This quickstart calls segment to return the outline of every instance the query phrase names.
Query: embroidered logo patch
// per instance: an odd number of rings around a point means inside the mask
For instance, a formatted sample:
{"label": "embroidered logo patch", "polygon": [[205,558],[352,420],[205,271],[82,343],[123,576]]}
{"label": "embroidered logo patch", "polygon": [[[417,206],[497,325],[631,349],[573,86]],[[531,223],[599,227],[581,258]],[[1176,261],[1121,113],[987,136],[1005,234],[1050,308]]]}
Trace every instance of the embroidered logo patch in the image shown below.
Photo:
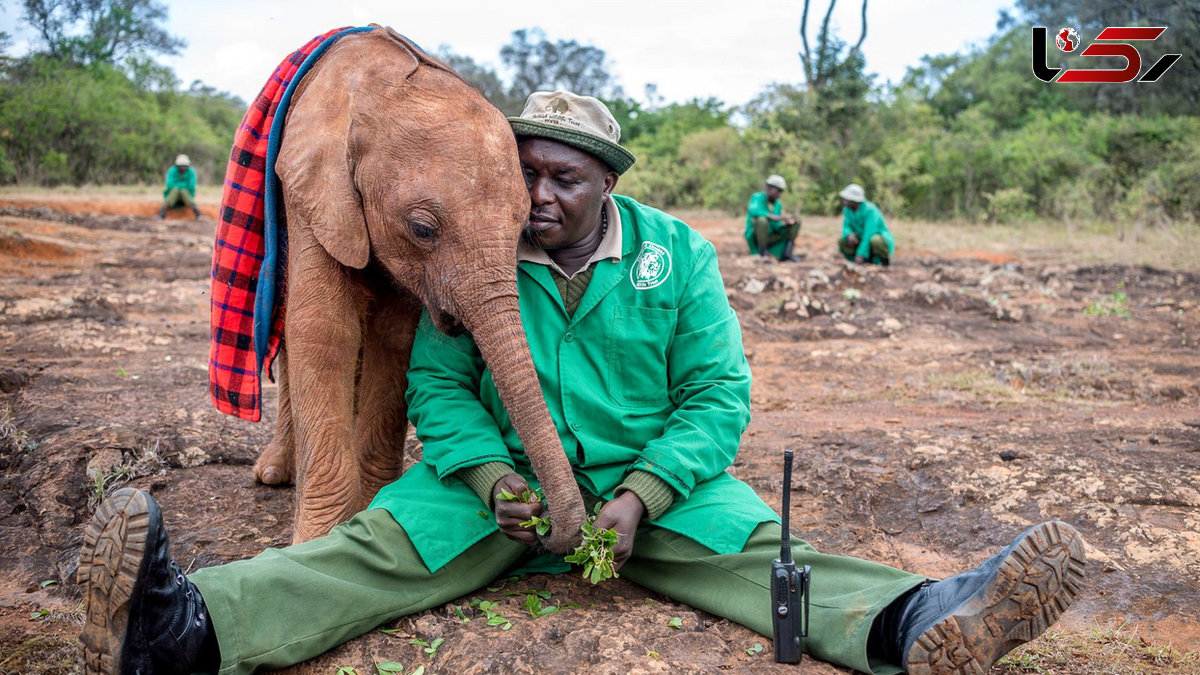
{"label": "embroidered logo patch", "polygon": [[664,247],[652,242],[644,242],[639,253],[633,264],[630,274],[631,283],[637,290],[646,290],[654,288],[662,284],[669,276],[671,272],[671,261],[669,253]]}

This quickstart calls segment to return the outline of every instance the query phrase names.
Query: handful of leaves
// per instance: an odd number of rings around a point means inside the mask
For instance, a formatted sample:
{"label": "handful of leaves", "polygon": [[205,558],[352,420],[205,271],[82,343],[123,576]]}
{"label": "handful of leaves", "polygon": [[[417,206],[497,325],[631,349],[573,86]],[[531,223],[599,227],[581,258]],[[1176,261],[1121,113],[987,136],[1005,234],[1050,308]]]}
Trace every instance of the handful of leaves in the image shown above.
{"label": "handful of leaves", "polygon": [[[597,503],[595,508],[596,514],[589,517],[581,527],[583,535],[582,541],[565,560],[584,567],[583,577],[594,584],[607,579],[619,576],[614,568],[615,557],[611,548],[617,544],[618,534],[612,529],[595,527],[595,520],[603,503]],[[496,495],[497,499],[530,503],[541,502],[543,497],[540,490],[525,490],[518,495],[503,489]],[[543,536],[551,530],[551,521],[549,517],[534,516],[528,520],[518,524],[523,527],[533,527],[539,536]]]}
{"label": "handful of leaves", "polygon": [[607,579],[619,576],[614,568],[614,556],[612,548],[618,541],[617,531],[607,528],[597,528],[594,523],[597,516],[590,516],[581,527],[583,538],[581,545],[576,547],[572,553],[565,557],[566,561],[584,566],[583,577],[594,584]]}

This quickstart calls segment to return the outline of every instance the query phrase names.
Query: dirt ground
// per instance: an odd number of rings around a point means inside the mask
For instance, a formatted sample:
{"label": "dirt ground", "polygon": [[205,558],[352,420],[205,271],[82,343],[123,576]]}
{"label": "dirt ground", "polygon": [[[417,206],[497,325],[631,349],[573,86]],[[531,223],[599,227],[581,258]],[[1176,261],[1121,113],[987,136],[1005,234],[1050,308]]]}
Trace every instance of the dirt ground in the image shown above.
{"label": "dirt ground", "polygon": [[[1089,542],[1085,592],[1048,634],[997,667],[997,671],[1200,673],[1200,270],[1117,264],[1083,265],[1059,248],[974,252],[907,240],[895,224],[901,245],[891,269],[848,267],[834,251],[835,220],[809,217],[799,243],[803,263],[765,262],[746,256],[739,218],[702,217],[692,222],[717,245],[731,302],[740,315],[754,377],[752,422],[732,471],[777,509],[781,499],[780,455],[785,447],[797,452],[792,530],[824,551],[868,558],[937,577],[975,566],[1031,523],[1054,517],[1075,524]],[[209,268],[217,204],[208,203],[203,218],[154,218],[154,198],[0,195],[0,673],[79,673],[80,594],[73,579],[83,526],[103,493],[126,483],[151,491],[163,506],[176,558],[186,570],[232,561],[290,541],[290,489],[256,486],[249,467],[270,435],[274,389],[268,386],[266,423],[250,424],[219,414],[209,404],[206,387]],[[794,672],[773,662],[767,637],[618,580],[593,587],[574,575],[534,575],[489,587],[444,607],[400,620],[287,673],[334,673],[344,665],[374,675],[378,662],[393,661],[431,673],[629,673]],[[471,599],[496,601],[512,627],[488,626]],[[535,619],[523,607],[532,590],[565,610]],[[844,672],[807,659],[802,669],[812,673]]]}

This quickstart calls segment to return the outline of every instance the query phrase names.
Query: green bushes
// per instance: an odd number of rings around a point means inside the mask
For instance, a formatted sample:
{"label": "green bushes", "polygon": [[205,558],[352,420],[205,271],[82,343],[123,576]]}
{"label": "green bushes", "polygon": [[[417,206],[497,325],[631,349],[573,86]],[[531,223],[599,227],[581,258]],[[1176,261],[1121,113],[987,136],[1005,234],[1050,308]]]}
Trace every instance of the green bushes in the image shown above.
{"label": "green bushes", "polygon": [[177,153],[188,153],[202,181],[219,181],[223,174],[233,136],[245,107],[239,100],[208,90],[183,92],[147,90],[136,85],[124,72],[104,62],[82,66],[41,55],[12,62],[0,71],[0,183],[22,182],[53,186],[62,184],[159,182]]}

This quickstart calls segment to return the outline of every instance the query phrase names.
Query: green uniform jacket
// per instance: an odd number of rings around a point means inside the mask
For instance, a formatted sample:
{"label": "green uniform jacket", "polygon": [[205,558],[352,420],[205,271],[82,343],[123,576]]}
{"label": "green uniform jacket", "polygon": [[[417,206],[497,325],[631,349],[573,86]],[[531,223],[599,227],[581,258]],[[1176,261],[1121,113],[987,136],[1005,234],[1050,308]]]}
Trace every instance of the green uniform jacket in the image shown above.
{"label": "green uniform jacket", "polygon": [[[674,503],[653,523],[688,537],[721,554],[739,552],[756,525],[779,518],[747,485],[727,473],[749,420],[750,371],[744,354],[738,320],[728,303],[712,245],[683,222],[622,196],[614,196],[622,226],[622,259],[600,261],[573,317],[567,316],[549,267],[523,261],[518,267],[518,286],[522,318],[546,402],[581,488],[607,500],[630,470],[646,471],[664,480],[676,493]],[[468,334],[453,339],[435,331],[426,314],[420,323],[409,363],[408,413],[423,444],[423,459],[377,495],[370,507],[388,509],[410,537],[426,566],[433,572],[497,529],[493,513],[454,472],[489,462],[506,462],[536,486],[529,462],[477,348]]]}
{"label": "green uniform jacket", "polygon": [[[783,207],[781,198],[776,200],[772,208],[768,201],[765,190],[753,194],[748,203],[745,230],[745,237],[751,254],[758,253],[753,224],[753,218],[764,217],[768,215],[780,215]],[[768,251],[777,258],[781,258],[784,254],[786,242],[779,242],[768,247]],[[773,235],[783,230],[785,226],[777,221],[770,221],[769,230]]]}
{"label": "green uniform jacket", "polygon": [[180,172],[177,166],[173,166],[167,170],[165,180],[165,188],[163,194],[164,199],[172,189],[180,188],[185,190],[194,198],[196,189],[196,176],[195,172],[191,167],[187,167],[184,171]]}
{"label": "green uniform jacket", "polygon": [[870,238],[877,234],[882,236],[888,245],[889,257],[894,253],[894,240],[887,228],[881,213],[877,206],[868,200],[861,203],[856,211],[844,206],[843,211],[843,223],[842,238],[846,237],[852,233],[858,236],[860,240],[855,255],[869,260],[871,256],[870,245]]}

